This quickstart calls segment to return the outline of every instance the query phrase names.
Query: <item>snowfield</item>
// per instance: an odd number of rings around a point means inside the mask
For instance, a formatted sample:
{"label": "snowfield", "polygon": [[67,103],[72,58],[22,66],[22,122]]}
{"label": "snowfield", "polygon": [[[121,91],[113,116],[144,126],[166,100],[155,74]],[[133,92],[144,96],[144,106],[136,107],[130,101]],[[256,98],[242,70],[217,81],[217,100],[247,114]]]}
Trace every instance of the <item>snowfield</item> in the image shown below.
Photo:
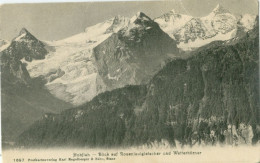
{"label": "snowfield", "polygon": [[[21,61],[27,64],[27,69],[31,77],[44,76],[48,82],[46,86],[49,91],[57,97],[71,103],[75,105],[79,105],[85,102],[90,100],[99,93],[105,91],[106,88],[98,74],[98,72],[95,61],[93,57],[93,48],[95,47],[105,40],[115,32],[119,30],[126,25],[123,23],[116,24],[115,28],[112,31],[108,32],[107,31],[113,24],[117,17],[104,22],[85,29],[85,32],[81,33],[65,39],[57,41],[50,42],[46,41],[47,46],[54,50],[49,51],[44,60],[35,60],[32,62],[28,62],[23,59]],[[20,36],[18,39],[24,36]]]}
{"label": "snowfield", "polygon": [[[172,38],[179,42],[178,47],[179,48],[185,51],[189,51],[194,49],[205,45],[213,41],[225,41],[231,39],[235,37],[238,29],[238,27],[242,26],[243,30],[246,32],[253,28],[255,22],[256,16],[248,14],[242,15],[241,18],[238,18],[220,5],[217,5],[207,16],[201,17],[194,17],[182,14],[178,14],[173,10],[155,19],[155,20],[160,26],[162,30],[166,33]],[[242,25],[238,25],[238,21]]]}

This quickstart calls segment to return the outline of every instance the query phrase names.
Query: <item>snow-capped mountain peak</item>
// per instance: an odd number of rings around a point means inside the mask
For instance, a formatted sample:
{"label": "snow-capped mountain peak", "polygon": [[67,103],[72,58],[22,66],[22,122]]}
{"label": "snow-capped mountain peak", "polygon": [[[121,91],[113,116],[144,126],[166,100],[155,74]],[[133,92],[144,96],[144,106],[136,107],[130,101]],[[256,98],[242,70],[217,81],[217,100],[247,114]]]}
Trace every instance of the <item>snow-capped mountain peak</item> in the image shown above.
{"label": "snow-capped mountain peak", "polygon": [[22,39],[29,33],[27,29],[26,28],[22,28],[19,33],[19,35],[13,40],[18,41]]}
{"label": "snow-capped mountain peak", "polygon": [[153,20],[157,23],[158,23],[161,28],[164,32],[168,33],[170,37],[174,39],[173,33],[174,33],[182,27],[189,21],[193,18],[192,16],[181,14],[176,13],[174,9],[172,9],[172,10]]}
{"label": "snow-capped mountain peak", "polygon": [[219,14],[230,13],[227,9],[225,9],[222,5],[218,4],[213,10],[211,13],[215,14]]}
{"label": "snow-capped mountain peak", "polygon": [[26,28],[22,28],[19,33],[19,34],[16,38],[15,37],[13,41],[30,41],[28,40],[34,41],[38,41]]}
{"label": "snow-capped mountain peak", "polygon": [[160,25],[161,27],[165,24],[169,26],[165,32],[168,33],[170,37],[172,35],[175,40],[179,43],[178,47],[185,50],[190,50],[204,45],[217,40],[226,40],[230,39],[234,37],[236,32],[237,20],[235,16],[222,6],[218,4],[213,10],[211,13],[206,16],[198,18],[192,18],[188,21],[181,27],[176,29],[177,28],[170,28],[170,22],[164,23],[157,21]]}
{"label": "snow-capped mountain peak", "polygon": [[26,33],[22,33],[22,34],[15,38],[15,41],[19,41],[26,36]]}
{"label": "snow-capped mountain peak", "polygon": [[24,28],[23,27],[19,33],[19,35],[12,40],[8,47],[5,48],[2,52],[6,55],[11,56],[19,60],[22,59],[23,59],[26,61],[30,62],[33,60],[40,60],[44,59],[46,54],[48,53],[46,49],[45,48],[45,44],[32,35],[29,31]]}
{"label": "snow-capped mountain peak", "polygon": [[129,24],[129,18],[122,16],[118,15],[113,18],[112,19],[112,23],[110,27],[106,30],[106,33],[115,33],[119,31],[121,29],[125,27]]}
{"label": "snow-capped mountain peak", "polygon": [[131,23],[139,24],[140,21],[152,21],[152,19],[142,12],[137,12],[130,20]]}
{"label": "snow-capped mountain peak", "polygon": [[118,15],[114,17],[113,20],[113,24],[111,25],[117,25],[121,23],[121,22],[125,22],[125,21],[129,20],[129,18],[119,15]]}
{"label": "snow-capped mountain peak", "polygon": [[130,18],[118,15],[105,21],[86,28],[85,28],[84,32],[80,33],[70,37],[55,42],[51,42],[51,44],[60,45],[68,44],[70,45],[74,45],[76,44],[81,46],[85,49],[86,49],[85,45],[86,43],[89,45],[94,46],[90,48],[92,48],[100,43],[109,37],[111,34],[115,33],[129,25],[129,19]]}
{"label": "snow-capped mountain peak", "polygon": [[148,31],[152,29],[160,29],[158,24],[152,20],[152,19],[142,12],[137,12],[129,21],[128,25],[123,28],[119,32],[121,36],[127,37],[131,40],[136,40],[137,38],[137,42],[139,42],[142,35],[146,33]]}
{"label": "snow-capped mountain peak", "polygon": [[26,34],[30,33],[29,32],[26,28],[22,28],[20,31],[19,35]]}

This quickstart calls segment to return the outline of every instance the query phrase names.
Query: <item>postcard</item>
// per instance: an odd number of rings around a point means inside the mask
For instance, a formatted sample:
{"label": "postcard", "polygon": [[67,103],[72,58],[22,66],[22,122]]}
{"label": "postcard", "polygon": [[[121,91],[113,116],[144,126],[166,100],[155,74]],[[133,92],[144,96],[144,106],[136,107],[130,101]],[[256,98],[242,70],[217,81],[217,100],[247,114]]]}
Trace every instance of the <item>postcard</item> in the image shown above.
{"label": "postcard", "polygon": [[96,162],[245,162],[260,162],[260,138],[259,53],[259,19],[258,0],[224,0],[174,0],[172,1],[135,1],[36,3],[19,3],[11,4],[5,3],[0,6],[0,46],[1,68],[1,115],[2,159],[3,163],[22,162],[39,163],[56,162],[67,163]]}

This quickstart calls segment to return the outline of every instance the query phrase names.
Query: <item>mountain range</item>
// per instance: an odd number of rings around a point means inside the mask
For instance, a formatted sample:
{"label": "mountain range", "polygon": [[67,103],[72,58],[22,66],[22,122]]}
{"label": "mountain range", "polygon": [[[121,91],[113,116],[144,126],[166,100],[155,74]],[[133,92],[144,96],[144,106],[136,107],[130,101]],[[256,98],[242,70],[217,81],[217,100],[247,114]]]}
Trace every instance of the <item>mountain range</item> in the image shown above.
{"label": "mountain range", "polygon": [[[17,136],[23,133],[18,142],[23,145],[49,145],[58,140],[57,145],[66,144],[81,144],[93,146],[126,145],[138,145],[159,140],[165,139],[172,144],[176,143],[168,137],[173,136],[181,142],[193,141],[190,137],[186,141],[186,135],[175,125],[186,126],[199,117],[197,124],[201,122],[200,117],[205,108],[212,106],[214,111],[219,107],[221,114],[231,111],[222,105],[230,105],[234,108],[231,114],[241,108],[236,108],[239,103],[228,102],[227,97],[236,94],[234,98],[242,98],[241,93],[220,92],[216,89],[229,89],[230,82],[225,81],[214,84],[204,84],[220,80],[219,73],[214,72],[208,77],[206,72],[210,62],[220,71],[224,71],[223,68],[230,69],[229,64],[235,58],[225,58],[240,53],[247,54],[249,58],[245,57],[237,67],[242,66],[256,62],[255,58],[258,53],[255,49],[256,35],[257,16],[247,14],[239,16],[232,14],[219,5],[207,16],[199,18],[177,13],[173,10],[153,20],[142,12],[138,12],[131,18],[118,16],[87,28],[83,32],[65,39],[54,41],[43,41],[38,39],[25,28],[11,41],[0,40],[2,100],[2,118],[4,141],[14,141]],[[257,88],[255,83],[244,82],[237,85],[247,88],[248,95],[253,96],[244,106],[251,109],[250,116],[259,105],[254,98],[260,96],[250,88]],[[214,118],[222,118],[224,128],[230,125],[237,130],[242,121],[226,122],[226,118],[214,113],[205,113]],[[243,121],[249,133],[256,132],[258,122],[247,120]],[[180,111],[180,120],[176,121],[176,115],[167,119],[166,114],[169,114],[168,105],[175,113]],[[60,128],[55,135],[46,135],[46,139],[37,137],[47,132],[56,130],[55,126]],[[182,66],[186,65],[186,70],[190,69],[189,63],[194,62],[194,70],[185,74]],[[76,138],[77,134],[81,135],[90,134],[84,138],[85,144],[82,139]],[[230,70],[230,80],[235,80],[232,75],[236,71]],[[257,65],[252,65],[253,75],[255,75]],[[152,83],[162,78],[165,82],[154,84]],[[191,117],[187,117],[189,109],[194,110]],[[143,134],[147,135],[143,140],[136,137]],[[220,52],[226,52],[219,58],[215,58]],[[25,132],[35,121],[43,118]],[[44,126],[46,130],[40,131],[36,128]],[[184,99],[194,101],[186,105]],[[222,67],[218,66],[219,60],[223,60]],[[208,116],[201,117],[208,123]],[[254,140],[258,140],[257,134],[253,134]],[[165,71],[172,74],[159,75]],[[34,129],[40,133],[33,136]],[[177,91],[188,91],[187,95]],[[246,49],[252,50],[252,54],[247,53]],[[156,88],[160,93],[153,95]],[[244,67],[242,74],[249,70]],[[93,126],[105,131],[96,130]],[[187,80],[186,87],[183,78]],[[184,82],[184,88],[179,86]],[[104,129],[101,124],[107,124]],[[233,52],[234,47],[238,52]],[[156,125],[153,130],[151,125]],[[91,143],[94,138],[96,143]],[[212,89],[209,93],[205,93],[210,89]],[[223,137],[223,133],[217,135]],[[178,132],[174,135],[173,130]],[[148,121],[152,123],[147,126]],[[97,117],[100,113],[103,116]],[[213,132],[220,132],[218,129]],[[188,86],[191,90],[186,90]],[[165,95],[160,90],[164,90]],[[74,117],[83,117],[78,119]]]}
{"label": "mountain range", "polygon": [[253,30],[249,31],[246,35],[238,39],[215,42],[199,49],[194,52],[193,56],[187,59],[175,59],[167,64],[163,69],[156,74],[148,84],[144,85],[128,86],[111,91],[102,93],[89,102],[77,107],[64,111],[60,114],[46,114],[42,120],[38,121],[20,136],[17,142],[19,146],[34,147],[72,146],[79,147],[118,147],[145,146],[149,147],[168,146],[175,146],[179,144],[183,146],[227,144],[226,145],[237,145],[254,144],[260,141],[259,102],[259,36],[258,25]]}
{"label": "mountain range", "polygon": [[159,24],[163,31],[167,33],[167,34],[178,42],[178,47],[184,50],[191,50],[202,46],[214,41],[220,40],[221,41],[228,40],[237,36],[237,33],[242,32],[240,31],[246,32],[251,29],[252,29],[255,23],[256,15],[244,14],[246,15],[235,15],[231,13],[222,6],[218,4],[213,10],[213,11],[206,16],[202,17],[194,17],[187,15],[177,13],[173,10],[155,19],[155,21]]}

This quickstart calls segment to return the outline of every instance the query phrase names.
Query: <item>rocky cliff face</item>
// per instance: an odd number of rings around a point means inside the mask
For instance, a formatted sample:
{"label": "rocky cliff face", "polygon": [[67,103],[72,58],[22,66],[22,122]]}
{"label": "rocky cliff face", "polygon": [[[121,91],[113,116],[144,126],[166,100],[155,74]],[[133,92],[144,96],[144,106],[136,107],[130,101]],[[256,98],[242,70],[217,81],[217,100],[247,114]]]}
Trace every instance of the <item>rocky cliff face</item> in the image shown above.
{"label": "rocky cliff face", "polygon": [[30,82],[30,76],[25,66],[21,61],[16,59],[9,56],[7,56],[3,55],[1,58],[1,75],[2,79],[12,83],[18,82],[22,83],[27,84]]}
{"label": "rocky cliff face", "polygon": [[14,38],[8,48],[7,48],[0,52],[4,54],[2,55],[8,55],[16,58],[20,60],[20,59],[24,58],[27,61],[31,61],[34,59],[44,59],[46,54],[47,54],[47,50],[45,49],[45,45],[40,41],[37,39],[29,32],[24,28],[20,31],[20,32],[18,37]]}
{"label": "rocky cliff face", "polygon": [[23,28],[20,32],[18,37],[12,40],[8,47],[7,47],[0,52],[1,60],[1,66],[2,78],[5,80],[9,80],[10,82],[19,81],[25,83],[23,84],[27,84],[30,80],[30,76],[25,66],[26,65],[21,62],[21,59],[24,59],[28,61],[32,61],[32,59],[43,59],[47,53],[47,51],[44,47],[44,44],[38,40],[30,33],[25,29]]}
{"label": "rocky cliff face", "polygon": [[5,147],[10,141],[14,141],[16,137],[24,131],[28,127],[32,124],[38,119],[46,112],[51,112],[58,113],[62,110],[72,106],[71,105],[59,100],[54,97],[43,87],[44,83],[41,78],[31,78],[26,68],[26,64],[25,64],[20,60],[27,60],[29,61],[39,59],[43,59],[47,52],[44,47],[44,44],[38,40],[25,29],[23,29],[18,37],[14,39],[8,47],[0,52],[1,60],[1,94],[2,134],[3,146]]}
{"label": "rocky cliff face", "polygon": [[177,141],[184,145],[191,145],[202,144],[213,145],[217,143],[232,144],[250,144],[255,143],[260,140],[259,120],[259,35],[258,26],[240,39],[235,39],[223,42],[215,42],[207,46],[200,48],[194,52],[194,56],[187,59],[176,59],[168,64],[159,72],[158,72],[148,84],[144,86],[130,86],[103,93],[96,97],[90,102],[76,108],[65,111],[62,114],[47,116],[40,121],[36,123],[28,130],[21,135],[17,141],[18,145],[33,146],[81,146],[96,147],[129,146],[147,144],[154,144],[154,142],[167,142],[172,145]]}
{"label": "rocky cliff face", "polygon": [[63,40],[51,42],[46,42],[47,47],[50,49],[44,60],[30,62],[23,60],[27,65],[27,69],[32,77],[36,77],[43,76],[47,82],[45,86],[55,96],[60,99],[75,105],[80,105],[90,100],[98,94],[106,91],[125,86],[130,84],[134,85],[148,82],[156,72],[158,72],[167,61],[172,57],[179,55],[179,51],[174,40],[161,30],[157,23],[156,23],[143,13],[139,12],[130,19],[122,16],[117,16],[113,18],[85,29],[85,32],[79,34]]}
{"label": "rocky cliff face", "polygon": [[134,85],[147,83],[152,77],[170,58],[170,54],[177,55],[179,52],[176,46],[176,42],[172,39],[160,29],[158,25],[143,13],[137,13],[137,15],[132,18],[127,26],[117,32],[96,47],[94,49],[94,55],[96,60],[97,66],[99,73],[108,89],[113,89],[121,87],[130,84]]}

